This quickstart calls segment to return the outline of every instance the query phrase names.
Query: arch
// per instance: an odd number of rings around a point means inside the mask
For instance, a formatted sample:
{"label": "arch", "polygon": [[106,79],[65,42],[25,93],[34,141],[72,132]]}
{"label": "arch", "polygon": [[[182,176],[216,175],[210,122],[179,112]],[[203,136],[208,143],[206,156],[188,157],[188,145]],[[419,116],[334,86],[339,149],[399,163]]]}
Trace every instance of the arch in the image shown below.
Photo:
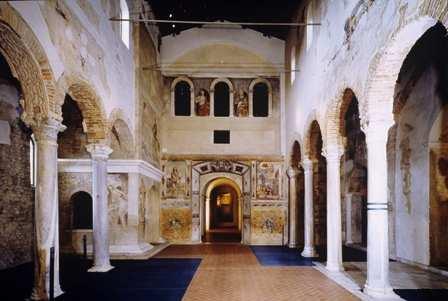
{"label": "arch", "polygon": [[[327,110],[326,118],[327,122],[326,129],[326,144],[338,145],[343,145],[343,137],[345,133],[344,126],[344,117],[347,110],[350,105],[353,98],[357,99],[356,94],[352,88],[345,87],[339,91],[336,97],[331,101]],[[359,106],[359,99],[358,104]]]}
{"label": "arch", "polygon": [[210,112],[214,114],[214,96],[215,86],[219,83],[223,82],[227,84],[229,88],[229,117],[233,116],[234,110],[233,106],[234,104],[234,87],[231,81],[227,78],[218,78],[213,80],[210,86]]}
{"label": "arch", "polygon": [[253,92],[255,85],[259,84],[261,83],[266,85],[268,89],[268,117],[272,116],[272,100],[273,96],[272,87],[271,83],[266,79],[264,78],[256,78],[250,83],[249,90],[249,116],[253,117]]}
{"label": "arch", "polygon": [[300,161],[304,160],[303,159],[303,146],[304,146],[302,137],[301,136],[298,132],[294,132],[291,137],[289,141],[291,141],[287,144],[290,145],[288,160],[287,162],[288,166],[291,166],[291,160],[294,154],[295,150],[295,146],[296,142],[299,146],[300,150]]}
{"label": "arch", "polygon": [[[115,109],[112,113],[108,123],[110,125],[107,138],[108,142],[114,151],[112,153],[110,157],[112,159],[130,159],[133,157],[135,149],[134,146],[134,141],[132,133],[129,128],[128,124],[125,120],[124,115],[120,109]],[[115,145],[116,141],[120,145]],[[116,149],[118,146],[119,149]]]}
{"label": "arch", "polygon": [[195,93],[195,89],[194,84],[192,80],[185,76],[181,76],[176,78],[172,81],[170,89],[171,97],[171,106],[172,116],[176,116],[175,113],[175,88],[177,84],[183,81],[189,84],[190,88],[190,116],[194,115],[193,114],[194,107]]}
{"label": "arch", "polygon": [[308,159],[309,159],[311,154],[310,151],[310,145],[311,141],[310,140],[312,127],[315,122],[318,125],[321,132],[323,143],[323,149],[326,144],[325,137],[323,134],[324,132],[322,127],[322,123],[320,122],[319,121],[316,110],[313,110],[308,116],[307,120],[305,124],[304,130],[303,149],[303,159],[307,158]]}
{"label": "arch", "polygon": [[0,53],[4,56],[10,67],[13,74],[19,81],[21,85],[23,96],[22,106],[24,110],[21,119],[28,125],[36,124],[40,121],[49,118],[61,119],[61,114],[60,107],[64,98],[59,96],[54,77],[48,60],[45,52],[31,29],[16,11],[8,3],[0,3]]}
{"label": "arch", "polygon": [[360,112],[361,118],[365,123],[365,119],[374,120],[383,120],[391,124],[393,123],[393,108],[395,85],[404,61],[412,48],[420,37],[430,28],[436,24],[437,20],[441,20],[446,26],[448,17],[448,2],[440,0],[432,0],[421,6],[419,12],[420,16],[408,22],[393,33],[387,45],[381,51],[376,54],[369,67],[369,72],[366,86],[365,101],[360,104]]}
{"label": "arch", "polygon": [[205,211],[205,214],[203,213],[205,217],[205,231],[204,233],[210,229],[210,213],[208,212],[210,209],[210,200],[212,191],[216,188],[222,186],[229,186],[234,189],[237,195],[238,207],[238,231],[242,232],[242,204],[243,200],[242,195],[242,189],[232,178],[221,175],[217,175],[217,176],[209,180],[204,187],[205,202],[205,206],[202,206]]}
{"label": "arch", "polygon": [[82,113],[86,128],[87,139],[89,143],[106,143],[108,138],[107,134],[108,126],[104,107],[101,99],[91,84],[80,76],[74,75],[68,75],[60,79],[60,85],[65,88],[64,90],[78,105]]}
{"label": "arch", "polygon": [[72,213],[72,229],[93,229],[93,207],[92,198],[90,194],[84,191],[78,191],[73,194],[70,198],[70,202],[73,208]]}

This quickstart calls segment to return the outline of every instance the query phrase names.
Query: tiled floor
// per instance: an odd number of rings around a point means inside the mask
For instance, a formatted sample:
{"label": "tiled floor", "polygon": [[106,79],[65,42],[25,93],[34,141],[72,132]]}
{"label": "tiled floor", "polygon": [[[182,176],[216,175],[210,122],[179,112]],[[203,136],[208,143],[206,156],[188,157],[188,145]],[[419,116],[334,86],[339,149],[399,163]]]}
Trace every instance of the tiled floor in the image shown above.
{"label": "tiled floor", "polygon": [[211,245],[183,246],[170,246],[156,257],[161,258],[202,258],[201,263],[183,298],[184,301],[219,301],[262,301],[303,300],[357,300],[357,298],[312,267],[297,266],[281,267],[262,266],[249,247],[238,244],[215,244]]}

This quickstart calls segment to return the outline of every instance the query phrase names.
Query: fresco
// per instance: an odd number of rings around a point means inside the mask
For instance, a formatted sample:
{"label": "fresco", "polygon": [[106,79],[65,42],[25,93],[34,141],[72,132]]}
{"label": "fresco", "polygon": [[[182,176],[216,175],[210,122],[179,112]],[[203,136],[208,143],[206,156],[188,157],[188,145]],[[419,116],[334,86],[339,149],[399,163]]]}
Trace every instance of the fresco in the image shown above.
{"label": "fresco", "polygon": [[257,186],[256,193],[258,199],[279,199],[280,195],[281,175],[281,169],[282,171],[281,163],[265,162],[259,162],[257,165]]}
{"label": "fresco", "polygon": [[248,94],[244,89],[240,88],[234,97],[234,116],[239,117],[247,117],[249,114],[249,99]]}
{"label": "fresco", "polygon": [[252,243],[257,244],[274,244],[282,243],[284,238],[285,209],[281,207],[268,206],[264,207],[257,207],[252,207],[251,214],[251,239]]}
{"label": "fresco", "polygon": [[164,188],[163,197],[168,198],[180,198],[188,196],[188,188],[187,188],[190,183],[189,177],[187,174],[187,164],[183,161],[167,161],[164,167],[165,174],[164,181]]}
{"label": "fresco", "polygon": [[162,208],[160,222],[161,220],[161,229],[162,237],[170,241],[187,241],[191,239],[192,220],[192,216],[191,209],[186,207],[182,208]]}
{"label": "fresco", "polygon": [[144,135],[142,141],[142,156],[143,160],[147,161],[157,166],[160,166],[160,150],[159,129],[157,115],[153,109],[152,106],[147,103],[143,103],[143,110],[142,123]]}
{"label": "fresco", "polygon": [[196,116],[209,116],[210,114],[210,96],[207,90],[203,88],[199,90],[199,92],[195,98],[195,110]]}

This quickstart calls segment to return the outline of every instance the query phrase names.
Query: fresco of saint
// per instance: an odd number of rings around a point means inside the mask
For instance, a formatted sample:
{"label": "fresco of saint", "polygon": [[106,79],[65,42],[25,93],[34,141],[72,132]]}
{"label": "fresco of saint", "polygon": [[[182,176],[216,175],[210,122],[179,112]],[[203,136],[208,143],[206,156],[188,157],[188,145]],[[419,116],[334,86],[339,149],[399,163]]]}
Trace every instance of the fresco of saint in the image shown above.
{"label": "fresco of saint", "polygon": [[195,101],[195,111],[197,116],[209,116],[210,112],[210,100],[209,93],[204,89],[200,89],[199,94],[196,96]]}
{"label": "fresco of saint", "polygon": [[249,114],[249,107],[248,94],[243,89],[239,89],[238,93],[235,98],[234,104],[234,108],[235,112],[234,113],[236,117],[247,117]]}

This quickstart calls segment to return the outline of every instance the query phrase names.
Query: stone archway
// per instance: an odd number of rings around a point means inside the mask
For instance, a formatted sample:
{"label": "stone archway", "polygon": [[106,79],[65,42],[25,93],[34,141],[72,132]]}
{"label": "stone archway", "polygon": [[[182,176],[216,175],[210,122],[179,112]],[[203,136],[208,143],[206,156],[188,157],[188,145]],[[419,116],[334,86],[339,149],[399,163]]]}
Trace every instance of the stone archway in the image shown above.
{"label": "stone archway", "polygon": [[202,236],[202,241],[213,242],[211,241],[241,242],[242,216],[242,196],[241,187],[242,183],[238,183],[229,176],[210,174],[210,177],[204,177],[204,182],[208,181],[204,186],[204,197],[202,201],[202,229],[206,228]]}

